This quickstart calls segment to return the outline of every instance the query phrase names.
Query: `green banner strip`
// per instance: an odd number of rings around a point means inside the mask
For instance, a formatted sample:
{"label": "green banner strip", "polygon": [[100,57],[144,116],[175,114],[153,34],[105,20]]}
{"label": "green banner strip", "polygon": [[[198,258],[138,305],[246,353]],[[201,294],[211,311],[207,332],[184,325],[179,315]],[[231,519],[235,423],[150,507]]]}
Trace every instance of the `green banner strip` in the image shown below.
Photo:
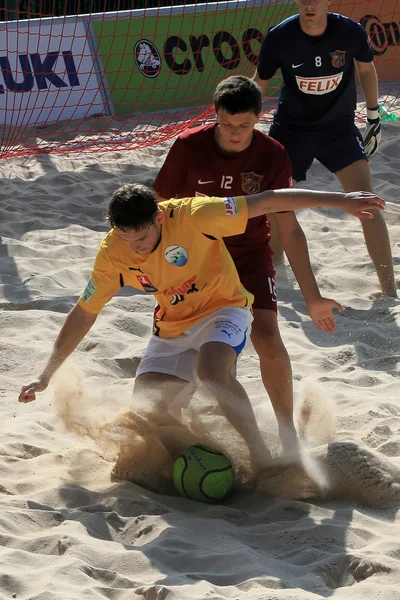
{"label": "green banner strip", "polygon": [[[261,38],[269,28],[298,11],[294,3],[282,3],[266,6],[256,5],[246,9],[241,2],[234,8],[225,8],[234,3],[224,4],[225,10],[214,9],[174,12],[174,9],[154,15],[154,11],[137,11],[141,16],[134,17],[135,10],[126,15],[119,13],[103,20],[92,19],[92,24],[116,116],[126,116],[138,111],[170,110],[187,106],[206,105],[211,102],[213,92],[218,82],[233,74],[253,75],[260,47]],[[279,85],[281,80],[277,78],[274,84]]]}

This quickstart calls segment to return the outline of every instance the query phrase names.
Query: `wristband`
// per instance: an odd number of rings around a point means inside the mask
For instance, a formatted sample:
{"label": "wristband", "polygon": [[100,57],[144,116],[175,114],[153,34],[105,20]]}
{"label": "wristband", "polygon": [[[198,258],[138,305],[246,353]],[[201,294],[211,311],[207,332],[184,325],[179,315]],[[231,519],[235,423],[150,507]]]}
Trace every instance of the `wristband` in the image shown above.
{"label": "wristband", "polygon": [[374,120],[379,119],[379,104],[378,106],[371,108],[367,107],[367,118],[371,120]]}

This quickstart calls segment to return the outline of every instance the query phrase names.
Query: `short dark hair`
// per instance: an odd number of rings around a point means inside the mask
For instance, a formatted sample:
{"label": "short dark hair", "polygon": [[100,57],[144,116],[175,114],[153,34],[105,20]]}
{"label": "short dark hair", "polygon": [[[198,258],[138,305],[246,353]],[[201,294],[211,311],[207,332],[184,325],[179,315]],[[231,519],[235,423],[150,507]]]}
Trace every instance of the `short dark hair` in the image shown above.
{"label": "short dark hair", "polygon": [[232,115],[241,113],[252,112],[258,117],[262,109],[262,93],[261,89],[257,83],[247,77],[236,75],[228,78],[220,82],[215,90],[213,99],[216,112],[221,108]]}
{"label": "short dark hair", "polygon": [[155,191],[145,185],[130,183],[122,186],[114,192],[107,208],[106,214],[106,218],[110,225],[124,231],[131,229],[138,231],[149,228],[154,223],[154,218],[158,211],[156,196]]}

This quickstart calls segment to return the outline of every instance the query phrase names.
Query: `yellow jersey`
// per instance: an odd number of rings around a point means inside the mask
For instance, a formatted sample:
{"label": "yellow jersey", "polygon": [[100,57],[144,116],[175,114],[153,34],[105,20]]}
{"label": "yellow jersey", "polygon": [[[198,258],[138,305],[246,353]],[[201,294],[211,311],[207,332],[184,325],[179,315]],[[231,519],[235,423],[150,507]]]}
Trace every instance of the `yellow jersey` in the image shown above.
{"label": "yellow jersey", "polygon": [[241,284],[232,259],[221,238],[245,232],[248,219],[247,203],[244,196],[232,198],[200,197],[168,200],[157,205],[166,215],[161,226],[161,242],[151,254],[142,255],[131,250],[127,243],[119,237],[114,228],[109,232],[99,247],[89,282],[78,302],[83,309],[94,314],[99,313],[107,302],[125,285],[153,294],[159,302],[155,314],[153,334],[168,338],[177,337],[207,316],[222,308],[230,306],[242,307],[251,306],[254,298]]}

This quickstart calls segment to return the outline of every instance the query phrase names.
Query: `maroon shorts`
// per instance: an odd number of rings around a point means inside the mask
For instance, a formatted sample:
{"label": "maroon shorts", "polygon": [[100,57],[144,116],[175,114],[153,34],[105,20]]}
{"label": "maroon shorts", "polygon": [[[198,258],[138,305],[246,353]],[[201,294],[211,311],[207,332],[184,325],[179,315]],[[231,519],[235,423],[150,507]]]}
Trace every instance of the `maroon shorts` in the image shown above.
{"label": "maroon shorts", "polygon": [[256,249],[251,253],[242,253],[240,257],[232,256],[240,278],[242,285],[254,295],[254,299],[253,309],[265,309],[277,312],[277,299],[275,285],[275,270],[273,266],[271,254],[264,248],[262,250]]}

